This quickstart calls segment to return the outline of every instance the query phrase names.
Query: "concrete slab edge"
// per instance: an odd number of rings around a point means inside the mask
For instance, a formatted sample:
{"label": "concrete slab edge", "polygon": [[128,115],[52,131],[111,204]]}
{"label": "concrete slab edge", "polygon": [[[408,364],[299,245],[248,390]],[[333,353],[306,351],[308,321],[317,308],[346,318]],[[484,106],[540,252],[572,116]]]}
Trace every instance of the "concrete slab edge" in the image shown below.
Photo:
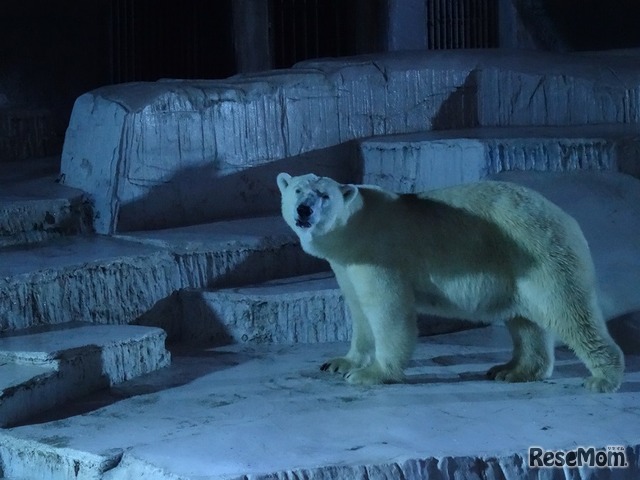
{"label": "concrete slab edge", "polygon": [[67,480],[72,478],[78,480],[88,480],[101,478],[102,473],[115,467],[120,461],[122,457],[122,450],[105,451],[100,455],[65,448],[66,438],[54,436],[42,438],[38,441],[20,439],[0,430],[0,477],[15,479]]}
{"label": "concrete slab edge", "polygon": [[[349,313],[339,288],[317,287],[310,283],[309,289],[295,292],[285,291],[279,294],[273,291],[273,281],[237,290],[227,289],[210,291],[189,289],[179,292],[180,316],[187,320],[182,323],[181,340],[188,344],[218,346],[236,343],[265,344],[315,343],[347,341],[351,338],[351,325]],[[424,336],[447,333],[482,326],[476,322],[454,319],[420,316],[418,320],[419,335]],[[270,288],[271,294],[264,293],[265,287]],[[309,283],[302,280],[298,285]]]}
{"label": "concrete slab edge", "polygon": [[109,379],[111,385],[117,384],[160,369],[171,364],[171,354],[165,348],[167,333],[158,328],[154,328],[142,336],[120,343],[114,343],[102,349],[103,370]]}
{"label": "concrete slab edge", "polygon": [[155,319],[152,310],[156,304],[182,288],[198,288],[225,287],[265,281],[270,279],[318,271],[322,264],[317,260],[303,253],[296,243],[287,244],[251,249],[230,249],[226,251],[178,252],[162,249],[146,255],[111,259],[91,264],[84,264],[20,275],[1,279],[0,311],[4,311],[0,326],[0,330],[17,330],[44,324],[61,324],[76,321],[88,321],[101,324],[126,324],[136,322],[145,325],[167,327],[171,333],[176,329],[166,324],[179,319]]}
{"label": "concrete slab edge", "polygon": [[244,475],[236,477],[230,477],[224,480],[297,480],[301,478],[308,480],[337,480],[346,479],[389,480],[401,479],[422,480],[520,480],[524,478],[528,480],[575,480],[576,478],[594,480],[608,480],[612,478],[629,479],[636,478],[640,471],[638,460],[640,452],[640,445],[632,445],[625,448],[628,468],[529,468],[526,452],[495,456],[475,457],[470,456],[415,459],[411,459],[399,462],[360,466],[330,466],[311,469],[284,471],[258,475]]}
{"label": "concrete slab edge", "polygon": [[441,188],[461,183],[473,182],[504,171],[543,171],[547,172],[596,171],[632,171],[631,164],[640,149],[640,142],[634,138],[601,138],[597,136],[589,136],[572,138],[539,136],[531,135],[528,130],[523,130],[526,134],[510,137],[482,137],[462,133],[462,137],[456,138],[445,132],[442,138],[438,138],[437,132],[427,132],[423,135],[418,134],[397,136],[397,141],[372,139],[360,142],[363,182],[378,185],[389,190],[401,192],[411,192]]}
{"label": "concrete slab edge", "polygon": [[50,359],[51,372],[38,375],[23,383],[4,390],[0,407],[0,426],[14,425],[36,414],[55,407],[69,400],[154,371],[169,365],[171,360],[170,354],[165,348],[166,333],[160,329],[150,329],[146,333],[122,342],[115,342],[99,347],[95,345],[88,345],[58,352],[55,359]]}
{"label": "concrete slab edge", "polygon": [[[41,179],[25,187],[25,198],[18,197],[14,200],[0,199],[0,247],[36,243],[57,237],[91,232],[93,228],[93,209],[89,198],[81,191],[67,187],[57,186],[63,193],[57,194],[45,180],[50,180],[53,184],[53,179]],[[42,184],[43,194],[38,194],[37,187]],[[31,190],[35,192],[33,197],[28,197]],[[20,185],[12,187],[20,192]]]}
{"label": "concrete slab edge", "polygon": [[[623,467],[529,467],[527,451],[491,456],[460,456],[430,457],[401,460],[394,462],[366,465],[331,465],[307,469],[295,469],[259,474],[237,475],[217,475],[213,473],[205,477],[198,476],[197,480],[297,480],[340,480],[344,479],[393,480],[400,478],[416,480],[497,480],[573,480],[577,479],[604,480],[614,479],[631,480],[640,476],[640,443],[623,448],[627,465]],[[97,455],[64,448],[65,439],[56,437],[43,438],[38,441],[22,440],[0,431],[0,473],[10,478],[38,478],[44,480],[65,480],[72,478],[83,480],[126,480],[133,479],[176,480],[196,480],[196,477],[169,472],[117,449]],[[607,446],[595,446],[595,450],[604,450]]]}

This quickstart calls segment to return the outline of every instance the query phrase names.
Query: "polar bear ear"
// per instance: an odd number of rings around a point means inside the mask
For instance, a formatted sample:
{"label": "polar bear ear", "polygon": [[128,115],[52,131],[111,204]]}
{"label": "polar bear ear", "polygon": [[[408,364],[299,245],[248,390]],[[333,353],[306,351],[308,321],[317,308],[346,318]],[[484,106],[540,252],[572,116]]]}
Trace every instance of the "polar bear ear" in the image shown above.
{"label": "polar bear ear", "polygon": [[277,179],[277,184],[279,189],[281,193],[284,193],[290,182],[292,177],[290,174],[283,172],[278,174]]}
{"label": "polar bear ear", "polygon": [[355,198],[358,191],[358,189],[355,185],[347,184],[345,185],[341,185],[340,188],[345,204],[349,203]]}

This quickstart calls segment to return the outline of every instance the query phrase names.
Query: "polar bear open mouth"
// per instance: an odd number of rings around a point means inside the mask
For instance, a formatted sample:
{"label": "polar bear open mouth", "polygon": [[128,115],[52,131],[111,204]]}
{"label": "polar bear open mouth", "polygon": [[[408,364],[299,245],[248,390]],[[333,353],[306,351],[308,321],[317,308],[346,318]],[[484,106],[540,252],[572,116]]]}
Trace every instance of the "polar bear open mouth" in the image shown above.
{"label": "polar bear open mouth", "polygon": [[298,227],[307,229],[312,226],[311,222],[311,218],[314,213],[314,207],[302,202],[296,209],[297,216],[295,222]]}

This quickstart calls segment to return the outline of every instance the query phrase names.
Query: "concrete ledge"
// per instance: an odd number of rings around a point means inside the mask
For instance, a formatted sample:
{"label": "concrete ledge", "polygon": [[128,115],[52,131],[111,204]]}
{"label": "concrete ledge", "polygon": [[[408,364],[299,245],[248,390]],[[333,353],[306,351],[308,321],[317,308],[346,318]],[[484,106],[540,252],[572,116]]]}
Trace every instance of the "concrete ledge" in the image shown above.
{"label": "concrete ledge", "polygon": [[[97,480],[101,478],[102,473],[111,469],[118,465],[122,458],[123,452],[118,450],[110,452],[102,452],[98,455],[86,453],[80,450],[64,449],[65,439],[52,436],[45,436],[35,442],[13,438],[0,430],[0,473],[11,478],[25,480],[35,478],[58,480],[68,479]],[[34,477],[34,471],[38,476]]]}
{"label": "concrete ledge", "polygon": [[163,250],[107,237],[72,237],[58,239],[35,247],[0,249],[0,310],[4,313],[0,318],[0,330],[15,330],[43,325],[61,324],[76,321],[91,321],[97,323],[129,323],[158,300],[167,296],[177,287],[176,266],[168,252]]}
{"label": "concrete ledge", "polygon": [[92,231],[93,217],[91,206],[83,192],[79,190],[57,184],[55,175],[41,178],[20,181],[15,183],[7,180],[0,182],[0,247],[39,242],[64,235],[73,235]]}
{"label": "concrete ledge", "polygon": [[167,327],[170,334],[174,320],[154,316],[153,307],[181,288],[221,288],[264,281],[274,278],[315,272],[326,268],[325,264],[303,253],[295,236],[278,216],[201,225],[171,230],[133,233],[126,237],[118,238],[95,236],[58,239],[36,247],[13,247],[0,250],[0,330],[13,330],[46,324],[58,324],[76,321],[111,324],[131,323],[148,313],[141,322],[155,326]]}
{"label": "concrete ledge", "polygon": [[154,371],[169,365],[171,356],[165,349],[166,333],[159,329],[136,326],[102,326],[82,324],[70,324],[39,332],[27,331],[16,332],[10,336],[0,337],[0,370],[3,374],[0,392],[0,427],[14,424],[77,397]]}
{"label": "concrete ledge", "polygon": [[[526,452],[514,454],[484,457],[480,456],[455,456],[431,457],[370,465],[334,465],[322,467],[293,469],[265,474],[213,477],[208,478],[224,480],[272,480],[276,478],[280,480],[325,480],[364,479],[387,480],[403,479],[418,480],[515,480],[523,479],[532,480],[572,480],[576,478],[571,470],[527,467],[528,458]],[[124,480],[130,478],[145,478],[141,475],[150,475],[155,480],[185,480],[190,477],[178,476],[132,457],[129,453],[124,453],[121,463],[102,478],[106,480]],[[618,475],[624,479],[632,479],[634,474],[639,471],[637,467],[640,457],[640,445],[624,448],[625,455],[631,466],[623,470],[618,468],[582,468],[578,470],[591,480],[608,480]],[[605,448],[598,446],[598,451]]]}
{"label": "concrete ledge", "polygon": [[230,343],[309,343],[348,340],[351,328],[340,293],[332,274],[318,274],[313,276],[289,278],[249,287],[211,291],[182,291],[181,296],[184,317],[182,340],[187,342],[216,345],[224,345]]}
{"label": "concrete ledge", "polygon": [[236,216],[277,211],[279,201],[274,180],[277,171],[290,169],[292,174],[311,169],[347,181],[352,171],[353,151],[346,145],[353,140],[378,135],[481,126],[570,125],[640,122],[640,70],[636,58],[487,50],[400,53],[306,62],[288,70],[274,71],[217,81],[171,81],[110,86],[82,95],[76,102],[66,136],[61,168],[66,184],[87,191],[96,205],[96,230],[101,233],[168,227]]}
{"label": "concrete ledge", "polygon": [[[175,352],[172,367],[146,377],[143,382],[153,392],[128,398],[98,410],[48,423],[13,428],[0,432],[0,460],[5,476],[12,477],[29,470],[32,478],[67,479],[74,460],[84,479],[126,480],[134,471],[138,478],[171,479],[332,479],[354,478],[477,479],[574,479],[576,474],[590,479],[635,478],[640,474],[640,441],[638,403],[640,396],[640,356],[629,355],[622,389],[616,394],[589,394],[581,385],[586,369],[566,348],[556,348],[556,368],[551,380],[516,385],[486,380],[484,373],[491,366],[509,359],[511,345],[504,327],[491,327],[420,339],[414,358],[407,372],[408,383],[367,388],[350,387],[342,378],[318,370],[324,359],[347,352],[347,343],[256,346],[236,345],[212,349]],[[617,470],[529,469],[525,461],[528,446],[540,446],[548,450],[574,448],[578,445],[598,447],[623,446],[630,466]],[[136,390],[136,380],[128,388]]]}
{"label": "concrete ledge", "polygon": [[[183,342],[216,346],[232,343],[247,343],[256,344],[271,343],[282,344],[332,342],[349,340],[351,336],[351,321],[343,297],[332,273],[324,272],[312,275],[292,277],[240,288],[215,290],[185,290],[180,292],[182,331],[180,337]],[[447,333],[478,326],[472,322],[450,319],[425,317],[418,320],[420,335],[431,335]]]}
{"label": "concrete ledge", "polygon": [[479,180],[502,171],[533,171],[566,172],[578,170],[603,171],[620,171],[633,174],[640,173],[637,161],[640,156],[640,136],[637,127],[629,125],[591,125],[589,126],[482,128],[462,130],[436,131],[378,137],[359,142],[362,164],[363,183],[374,184],[393,191],[404,192],[415,192],[445,187]]}

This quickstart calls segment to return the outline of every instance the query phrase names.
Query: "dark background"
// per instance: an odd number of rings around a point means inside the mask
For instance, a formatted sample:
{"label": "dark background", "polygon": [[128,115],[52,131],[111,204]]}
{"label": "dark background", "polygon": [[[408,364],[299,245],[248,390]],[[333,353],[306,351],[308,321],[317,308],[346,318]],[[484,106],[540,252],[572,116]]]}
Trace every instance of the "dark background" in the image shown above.
{"label": "dark background", "polygon": [[[232,0],[0,0],[0,141],[7,130],[34,129],[28,122],[38,122],[47,137],[39,154],[59,154],[73,103],[80,94],[104,85],[135,81],[153,81],[163,78],[225,78],[238,72],[235,45],[245,40],[234,37]],[[268,67],[283,68],[308,58],[351,55],[381,51],[384,45],[386,0],[265,0],[271,53]],[[640,47],[640,0],[515,0],[524,17],[546,16],[546,25],[552,24],[561,46],[569,50],[591,50]],[[473,4],[482,1],[491,8],[490,31],[497,22],[498,0],[458,0]],[[476,47],[498,47],[497,36],[490,32],[486,42]]]}

